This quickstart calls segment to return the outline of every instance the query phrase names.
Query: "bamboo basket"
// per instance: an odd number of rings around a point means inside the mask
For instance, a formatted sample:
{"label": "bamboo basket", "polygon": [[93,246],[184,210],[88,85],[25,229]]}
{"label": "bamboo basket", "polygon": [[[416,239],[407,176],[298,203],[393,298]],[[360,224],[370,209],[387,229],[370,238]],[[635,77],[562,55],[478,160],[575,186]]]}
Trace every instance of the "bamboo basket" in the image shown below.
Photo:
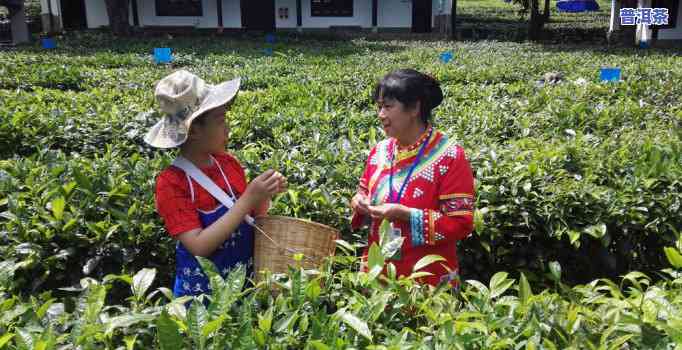
{"label": "bamboo basket", "polygon": [[[288,266],[301,266],[306,269],[319,269],[325,257],[333,256],[335,249],[335,241],[339,235],[338,230],[328,226],[310,221],[295,218],[280,216],[262,216],[255,219],[256,231],[255,229],[254,265],[257,282],[263,279],[261,271],[268,270],[273,273],[283,273],[288,271]],[[294,255],[299,253],[303,254],[303,258],[300,262],[294,261]]]}

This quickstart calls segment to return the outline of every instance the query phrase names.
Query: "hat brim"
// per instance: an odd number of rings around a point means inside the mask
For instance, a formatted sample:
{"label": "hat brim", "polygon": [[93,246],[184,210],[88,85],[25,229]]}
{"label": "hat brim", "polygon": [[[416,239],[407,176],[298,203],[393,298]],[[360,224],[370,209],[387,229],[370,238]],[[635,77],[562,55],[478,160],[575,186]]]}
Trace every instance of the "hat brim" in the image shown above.
{"label": "hat brim", "polygon": [[217,85],[209,86],[209,93],[203,100],[199,106],[183,123],[177,124],[173,124],[171,119],[166,117],[163,118],[149,130],[144,139],[146,143],[157,148],[173,148],[181,145],[187,140],[188,132],[192,122],[198,117],[204,113],[211,110],[230,103],[236,96],[240,88],[241,82],[241,78],[237,78]]}
{"label": "hat brim", "polygon": [[194,112],[191,115],[186,121],[187,129],[191,126],[192,121],[204,113],[208,111],[227,104],[235,98],[240,88],[241,78],[237,78],[217,85],[209,87],[210,92],[204,99],[198,109]]}

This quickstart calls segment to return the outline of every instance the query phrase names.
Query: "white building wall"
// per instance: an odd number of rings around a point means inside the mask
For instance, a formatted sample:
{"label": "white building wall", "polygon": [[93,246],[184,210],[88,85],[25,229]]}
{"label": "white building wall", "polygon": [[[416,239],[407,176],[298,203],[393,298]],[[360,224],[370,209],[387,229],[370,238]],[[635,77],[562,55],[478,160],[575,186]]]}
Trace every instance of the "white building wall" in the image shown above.
{"label": "white building wall", "polygon": [[[88,28],[98,28],[102,26],[109,26],[109,20],[104,0],[87,0],[85,4],[86,12],[86,20]],[[70,1],[68,0],[61,0],[64,1]]]}
{"label": "white building wall", "polygon": [[[141,26],[194,26],[200,28],[216,28],[218,24],[216,0],[202,0],[204,16],[190,17],[179,16],[175,17],[165,16],[156,16],[155,0],[137,0],[139,21]],[[328,28],[332,26],[359,26],[363,28],[372,28],[372,0],[354,0],[354,12],[352,17],[311,17],[311,0],[301,0],[302,10],[302,28]],[[379,28],[412,28],[412,0],[378,0],[377,24]],[[275,0],[275,20],[276,28],[297,28],[296,0]],[[109,25],[104,0],[86,0],[86,7],[87,23],[89,28],[96,28]],[[223,28],[242,28],[240,0],[223,0]],[[433,14],[432,23],[435,23],[435,16],[443,13],[449,13],[452,0],[433,0]],[[43,12],[47,13],[47,1],[53,1],[53,13],[58,14],[60,0],[41,0],[43,7]],[[289,17],[281,20],[278,15],[278,8],[289,8]],[[131,12],[131,25],[133,20]]]}
{"label": "white building wall", "polygon": [[663,29],[659,30],[658,35],[659,40],[682,40],[682,6],[679,6],[679,11],[678,11],[676,27],[669,29]]}
{"label": "white building wall", "polygon": [[[222,0],[223,18],[223,28],[242,28],[241,13],[241,9],[240,0]],[[211,0],[214,4],[215,7],[215,0]],[[217,17],[216,19],[216,27],[217,25]]]}
{"label": "white building wall", "polygon": [[[412,24],[412,1],[408,0],[378,0],[377,26],[380,28],[411,28]],[[370,24],[371,22],[371,0],[370,3]]]}
{"label": "white building wall", "polygon": [[[276,28],[297,28],[297,23],[296,0],[275,0],[275,24]],[[288,8],[289,17],[284,19],[279,18],[279,8]]]}

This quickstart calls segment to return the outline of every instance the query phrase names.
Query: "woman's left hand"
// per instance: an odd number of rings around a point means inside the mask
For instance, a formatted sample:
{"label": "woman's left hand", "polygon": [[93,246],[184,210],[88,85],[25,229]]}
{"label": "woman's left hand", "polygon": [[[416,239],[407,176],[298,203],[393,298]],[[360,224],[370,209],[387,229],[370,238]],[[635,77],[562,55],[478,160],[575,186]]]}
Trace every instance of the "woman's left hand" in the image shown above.
{"label": "woman's left hand", "polygon": [[375,206],[369,206],[369,212],[370,216],[374,219],[387,219],[390,221],[400,220],[405,221],[409,221],[410,217],[410,208],[407,207],[401,204],[396,204],[388,203]]}

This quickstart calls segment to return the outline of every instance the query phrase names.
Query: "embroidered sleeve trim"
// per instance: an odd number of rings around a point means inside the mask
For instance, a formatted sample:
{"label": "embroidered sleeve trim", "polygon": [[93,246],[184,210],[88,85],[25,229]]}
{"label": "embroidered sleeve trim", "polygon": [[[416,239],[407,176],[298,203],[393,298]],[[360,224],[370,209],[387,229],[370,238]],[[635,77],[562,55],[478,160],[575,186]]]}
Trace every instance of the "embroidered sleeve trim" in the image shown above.
{"label": "embroidered sleeve trim", "polygon": [[410,212],[411,236],[412,244],[414,246],[420,246],[424,244],[424,217],[422,209],[411,209]]}
{"label": "embroidered sleeve trim", "polygon": [[439,199],[442,200],[457,198],[473,198],[473,195],[469,193],[454,193],[452,194],[441,195],[440,194]]}
{"label": "embroidered sleeve trim", "polygon": [[429,220],[428,225],[429,223],[428,229],[428,233],[427,244],[432,245],[434,245],[436,241],[435,236],[435,225],[437,218],[436,216],[437,212],[433,210],[429,210],[428,212]]}
{"label": "embroidered sleeve trim", "polygon": [[459,194],[455,196],[450,196],[449,198],[440,200],[440,208],[441,212],[448,216],[472,215],[474,208],[474,201],[473,197],[469,194]]}
{"label": "embroidered sleeve trim", "polygon": [[450,212],[446,214],[448,217],[457,216],[472,216],[474,211],[468,210],[464,211],[458,211]]}

